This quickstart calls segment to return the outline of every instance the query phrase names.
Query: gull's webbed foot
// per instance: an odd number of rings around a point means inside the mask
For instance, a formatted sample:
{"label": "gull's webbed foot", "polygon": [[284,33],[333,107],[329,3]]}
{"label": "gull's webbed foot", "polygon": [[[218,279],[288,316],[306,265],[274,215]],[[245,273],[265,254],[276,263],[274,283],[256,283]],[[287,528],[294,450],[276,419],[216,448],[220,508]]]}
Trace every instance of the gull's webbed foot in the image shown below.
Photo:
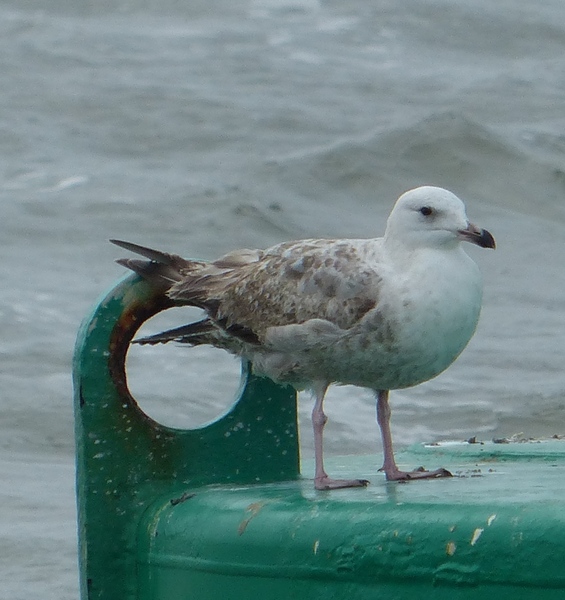
{"label": "gull's webbed foot", "polygon": [[452,477],[452,473],[444,468],[440,468],[433,471],[426,470],[422,467],[415,470],[407,472],[396,469],[386,470],[384,469],[387,481],[409,481],[423,479],[430,479]]}
{"label": "gull's webbed foot", "polygon": [[315,489],[320,490],[325,490],[340,489],[354,487],[366,487],[369,483],[369,481],[364,479],[332,479],[326,475],[324,476],[315,478]]}

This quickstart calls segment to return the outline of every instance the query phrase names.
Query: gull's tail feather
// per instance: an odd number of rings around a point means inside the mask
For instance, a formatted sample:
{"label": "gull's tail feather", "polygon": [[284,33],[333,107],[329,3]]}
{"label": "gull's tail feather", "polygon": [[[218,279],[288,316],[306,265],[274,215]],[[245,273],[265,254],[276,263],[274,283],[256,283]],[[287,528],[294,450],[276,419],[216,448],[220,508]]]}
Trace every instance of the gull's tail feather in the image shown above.
{"label": "gull's tail feather", "polygon": [[206,310],[208,318],[133,341],[139,344],[158,344],[173,341],[192,345],[209,344],[237,353],[243,343],[254,344],[259,343],[259,337],[249,327],[233,322],[227,317],[219,314],[221,299],[225,291],[238,277],[238,270],[257,260],[260,255],[259,251],[243,250],[231,253],[212,263],[195,260],[187,260],[177,255],[166,253],[128,242],[111,239],[112,243],[144,257],[149,260],[131,259],[120,259],[116,261],[138,274],[150,283],[159,292],[164,294],[178,306],[193,306]]}
{"label": "gull's tail feather", "polygon": [[187,262],[179,256],[170,254],[132,243],[121,240],[114,239],[110,239],[110,242],[118,246],[145,257],[155,262],[165,265],[174,266],[180,262]]}
{"label": "gull's tail feather", "polygon": [[184,259],[180,256],[163,252],[139,245],[121,240],[111,239],[110,242],[118,246],[145,257],[147,261],[136,259],[119,259],[115,262],[135,272],[164,293],[168,292],[172,287],[188,275],[202,268],[206,264],[200,261],[193,261]]}
{"label": "gull's tail feather", "polygon": [[[135,272],[151,284],[159,292],[164,294],[173,300],[174,304],[195,306],[206,310],[209,315],[214,315],[217,310],[218,301],[213,298],[208,298],[206,285],[198,287],[186,293],[180,298],[176,298],[175,287],[181,282],[185,285],[189,285],[194,281],[201,280],[201,272],[209,266],[207,262],[184,259],[180,256],[163,252],[128,242],[111,239],[112,243],[144,257],[149,260],[135,259],[117,259],[117,263]],[[136,339],[134,343],[145,345],[162,344],[173,341],[191,345],[210,344],[222,347],[223,341],[222,335],[217,325],[212,319],[207,318],[156,334]]]}

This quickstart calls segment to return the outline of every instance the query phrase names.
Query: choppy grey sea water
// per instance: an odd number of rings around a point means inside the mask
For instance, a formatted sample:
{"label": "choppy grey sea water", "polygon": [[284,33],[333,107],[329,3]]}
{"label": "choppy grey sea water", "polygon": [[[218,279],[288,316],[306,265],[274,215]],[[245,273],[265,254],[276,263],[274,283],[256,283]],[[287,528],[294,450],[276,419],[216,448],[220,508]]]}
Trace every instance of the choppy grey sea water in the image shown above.
{"label": "choppy grey sea water", "polygon": [[[512,435],[543,436],[565,433],[565,280],[565,5],[557,0],[535,3],[518,0],[347,1],[325,0],[69,1],[5,0],[0,7],[0,325],[0,596],[9,600],[69,600],[77,597],[73,446],[70,364],[77,327],[98,296],[124,274],[112,261],[123,254],[106,241],[114,236],[194,257],[211,258],[236,247],[263,247],[285,239],[324,236],[378,237],[394,200],[404,190],[423,183],[447,187],[465,199],[471,220],[492,231],[499,245],[497,252],[468,248],[485,276],[484,310],[477,334],[455,365],[432,382],[392,395],[395,443]],[[130,385],[148,412],[162,421],[194,425],[221,413],[237,386],[238,362],[215,351],[172,348],[138,349],[130,356]],[[333,453],[379,452],[370,393],[338,387],[328,397],[328,450]],[[302,401],[304,454],[310,453],[309,400]]]}

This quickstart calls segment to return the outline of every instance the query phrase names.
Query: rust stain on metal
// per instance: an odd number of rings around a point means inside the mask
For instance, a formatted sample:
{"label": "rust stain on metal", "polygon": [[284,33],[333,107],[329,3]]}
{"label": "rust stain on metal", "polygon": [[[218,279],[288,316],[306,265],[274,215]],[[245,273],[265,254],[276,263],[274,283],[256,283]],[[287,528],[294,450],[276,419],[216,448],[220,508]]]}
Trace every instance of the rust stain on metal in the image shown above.
{"label": "rust stain on metal", "polygon": [[131,340],[142,324],[156,314],[173,306],[173,302],[161,293],[155,292],[145,299],[135,301],[123,311],[112,332],[109,347],[110,354],[109,359],[109,367],[112,378],[120,392],[129,400],[135,401],[128,390],[125,369],[125,361]]}
{"label": "rust stain on metal", "polygon": [[128,387],[125,365],[127,353],[132,339],[143,323],[158,313],[173,306],[173,302],[159,291],[150,291],[144,298],[137,298],[125,307],[113,330],[109,343],[109,351],[108,366],[109,372],[125,408],[129,407],[134,409],[148,424],[152,430],[161,430],[157,423],[145,414],[139,407]]}

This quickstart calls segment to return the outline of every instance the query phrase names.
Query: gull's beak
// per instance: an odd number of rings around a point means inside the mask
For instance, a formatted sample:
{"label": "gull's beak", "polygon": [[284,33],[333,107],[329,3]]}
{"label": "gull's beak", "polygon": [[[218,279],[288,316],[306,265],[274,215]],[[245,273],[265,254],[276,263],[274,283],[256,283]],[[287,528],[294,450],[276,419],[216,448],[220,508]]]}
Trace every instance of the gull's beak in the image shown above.
{"label": "gull's beak", "polygon": [[481,229],[470,223],[467,228],[458,231],[459,237],[460,239],[471,242],[481,247],[494,249],[496,246],[495,241],[490,232],[485,229]]}

